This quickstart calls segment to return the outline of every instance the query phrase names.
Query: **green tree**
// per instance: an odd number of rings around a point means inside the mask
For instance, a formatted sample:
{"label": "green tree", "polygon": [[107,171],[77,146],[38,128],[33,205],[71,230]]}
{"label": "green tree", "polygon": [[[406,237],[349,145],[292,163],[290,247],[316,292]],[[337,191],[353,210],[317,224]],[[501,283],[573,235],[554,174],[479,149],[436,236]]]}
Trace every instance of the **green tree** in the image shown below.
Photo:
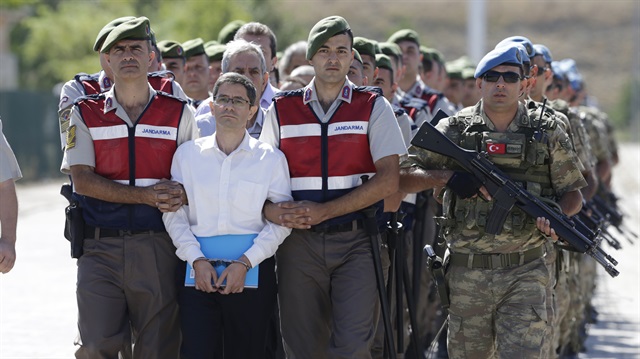
{"label": "green tree", "polygon": [[210,2],[198,1],[121,0],[117,1],[99,0],[76,1],[72,0],[32,1],[34,8],[33,15],[23,20],[12,32],[11,37],[12,51],[18,55],[22,88],[44,90],[51,89],[55,84],[69,80],[79,72],[93,73],[101,70],[97,54],[92,50],[96,35],[105,24],[115,18],[123,16],[148,16],[158,40],[171,39],[182,42],[192,38],[201,37],[205,40],[216,39],[219,31],[227,22],[236,19],[250,21],[251,17],[245,8],[250,3],[240,3],[229,0],[219,0]]}

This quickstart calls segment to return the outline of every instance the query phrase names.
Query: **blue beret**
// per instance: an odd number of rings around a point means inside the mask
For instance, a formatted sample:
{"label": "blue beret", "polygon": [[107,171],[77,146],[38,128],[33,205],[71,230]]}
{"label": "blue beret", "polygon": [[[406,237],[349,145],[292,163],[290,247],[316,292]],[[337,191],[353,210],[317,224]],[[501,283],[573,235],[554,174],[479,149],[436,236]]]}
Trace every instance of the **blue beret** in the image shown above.
{"label": "blue beret", "polygon": [[539,44],[534,44],[534,49],[536,50],[536,54],[539,55],[543,56],[545,62],[548,63],[552,63],[553,61],[552,55],[550,51],[545,45]]}
{"label": "blue beret", "polygon": [[492,50],[481,59],[476,69],[474,76],[475,78],[479,78],[493,68],[502,65],[509,65],[516,66],[522,69],[522,56],[520,50],[515,46],[503,46]]}
{"label": "blue beret", "polygon": [[562,80],[564,80],[565,74],[565,72],[561,65],[559,61],[554,61],[552,62],[551,63],[551,68],[555,79],[556,78]]}
{"label": "blue beret", "polygon": [[532,42],[527,38],[523,36],[512,36],[503,40],[496,45],[496,48],[511,43],[518,43],[522,44],[525,48],[528,57],[531,58],[535,56],[536,55],[536,51],[534,47]]}
{"label": "blue beret", "polygon": [[560,61],[560,66],[563,70],[567,79],[574,90],[579,91],[582,89],[583,81],[582,75],[580,73],[577,68],[576,63],[573,59],[564,59]]}

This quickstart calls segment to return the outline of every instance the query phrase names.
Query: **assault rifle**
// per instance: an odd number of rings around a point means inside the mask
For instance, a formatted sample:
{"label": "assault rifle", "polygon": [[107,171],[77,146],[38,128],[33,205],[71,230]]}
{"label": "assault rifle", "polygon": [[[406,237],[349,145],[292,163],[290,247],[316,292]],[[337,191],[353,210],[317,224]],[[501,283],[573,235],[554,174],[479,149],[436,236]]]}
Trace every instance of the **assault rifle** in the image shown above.
{"label": "assault rifle", "polygon": [[620,273],[613,267],[618,263],[599,246],[603,239],[599,233],[591,231],[584,223],[570,218],[554,209],[527,191],[519,184],[513,181],[490,161],[488,159],[486,154],[464,149],[454,143],[442,133],[429,123],[425,122],[411,141],[413,145],[454,159],[466,170],[479,179],[492,197],[494,202],[493,207],[488,216],[485,231],[490,234],[500,234],[504,223],[510,210],[516,205],[530,216],[534,218],[543,217],[549,220],[551,226],[562,240],[568,243],[571,250],[591,255],[613,278]]}
{"label": "assault rifle", "polygon": [[609,223],[613,225],[619,233],[623,235],[630,243],[633,243],[633,239],[637,239],[638,235],[624,225],[624,220],[625,215],[619,207],[617,203],[618,199],[613,193],[607,190],[603,190],[604,194],[596,194],[589,203],[593,210],[594,208],[603,215]]}

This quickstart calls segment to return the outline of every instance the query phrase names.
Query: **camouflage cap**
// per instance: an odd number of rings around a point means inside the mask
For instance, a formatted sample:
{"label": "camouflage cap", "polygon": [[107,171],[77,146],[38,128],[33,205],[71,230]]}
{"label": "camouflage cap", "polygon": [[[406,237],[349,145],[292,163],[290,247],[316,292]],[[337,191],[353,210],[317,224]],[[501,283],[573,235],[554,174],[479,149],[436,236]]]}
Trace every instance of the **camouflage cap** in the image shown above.
{"label": "camouflage cap", "polygon": [[119,25],[125,22],[135,19],[135,16],[128,16],[124,17],[121,17],[113,20],[104,26],[100,31],[94,43],[93,50],[97,52],[101,49],[103,43],[106,38],[113,29]]}
{"label": "camouflage cap", "polygon": [[195,38],[197,39],[192,39],[184,42],[182,45],[185,54],[185,58],[188,59],[192,57],[200,55],[205,54],[204,41],[200,38]]}
{"label": "camouflage cap", "polygon": [[546,63],[550,63],[553,62],[553,58],[551,53],[549,49],[544,45],[540,44],[535,44],[533,45],[537,55],[543,56],[543,58]]}
{"label": "camouflage cap", "polygon": [[226,45],[222,44],[220,44],[216,41],[212,40],[204,44],[205,52],[208,57],[210,62],[218,61],[222,61],[223,54],[226,49]]}
{"label": "camouflage cap", "polygon": [[402,51],[400,47],[396,44],[392,42],[379,42],[378,45],[382,54],[384,54],[390,57],[397,58],[402,58]]}
{"label": "camouflage cap", "polygon": [[390,57],[384,54],[377,54],[376,57],[376,65],[377,67],[382,69],[383,68],[393,72],[393,68]]}
{"label": "camouflage cap", "polygon": [[185,55],[184,50],[182,46],[179,42],[171,40],[165,40],[158,42],[157,46],[160,51],[163,58],[180,58],[184,59]]}
{"label": "camouflage cap", "polygon": [[506,38],[500,42],[496,45],[496,48],[510,43],[519,43],[523,45],[526,51],[528,57],[531,58],[535,56],[536,52],[532,42],[527,38],[523,36],[513,36]]}
{"label": "camouflage cap", "polygon": [[358,61],[362,64],[363,64],[363,61],[361,56],[358,50],[354,48],[353,49],[354,59]]}
{"label": "camouflage cap", "polygon": [[226,44],[234,39],[236,33],[242,26],[246,24],[246,22],[242,20],[234,20],[225,25],[220,31],[218,35],[218,43],[222,44]]}
{"label": "camouflage cap", "polygon": [[339,33],[350,29],[350,26],[344,18],[339,16],[331,16],[321,20],[313,26],[309,34],[307,42],[307,49],[306,56],[307,60],[311,60],[321,46],[325,44],[327,40]]}
{"label": "camouflage cap", "polygon": [[355,37],[354,39],[353,48],[357,50],[361,55],[367,55],[375,58],[376,52],[376,41],[372,40],[362,37]]}
{"label": "camouflage cap", "polygon": [[492,50],[481,59],[476,69],[474,76],[476,78],[480,78],[488,71],[495,67],[502,65],[509,65],[516,66],[522,69],[522,56],[520,50],[514,45],[512,46],[502,46]]}
{"label": "camouflage cap", "polygon": [[396,43],[396,44],[402,41],[409,41],[413,42],[418,46],[420,46],[419,37],[418,33],[411,29],[403,29],[397,31],[388,38],[388,42]]}
{"label": "camouflage cap", "polygon": [[149,19],[145,17],[138,17],[123,23],[115,27],[106,38],[101,48],[101,53],[107,53],[118,41],[125,40],[151,40],[151,31],[149,21]]}

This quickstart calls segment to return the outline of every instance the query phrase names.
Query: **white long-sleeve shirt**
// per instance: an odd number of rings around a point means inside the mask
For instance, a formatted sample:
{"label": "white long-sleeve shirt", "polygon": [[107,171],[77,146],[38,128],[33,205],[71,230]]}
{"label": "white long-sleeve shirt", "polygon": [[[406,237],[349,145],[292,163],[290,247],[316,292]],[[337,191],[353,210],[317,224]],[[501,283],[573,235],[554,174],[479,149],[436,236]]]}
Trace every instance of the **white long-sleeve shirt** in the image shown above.
{"label": "white long-sleeve shirt", "polygon": [[258,234],[252,247],[244,253],[254,267],[275,254],[278,247],[290,233],[291,229],[277,225],[266,220],[261,211],[266,200],[277,202],[292,200],[288,164],[283,153],[269,145],[253,138],[246,133],[239,147],[227,156],[218,146],[215,134],[187,142],[179,147],[174,156],[171,169],[172,179],[183,184],[190,204],[183,206],[176,212],[163,214],[163,220],[176,248],[177,256],[193,265],[193,260],[204,256],[195,237],[231,234]]}

